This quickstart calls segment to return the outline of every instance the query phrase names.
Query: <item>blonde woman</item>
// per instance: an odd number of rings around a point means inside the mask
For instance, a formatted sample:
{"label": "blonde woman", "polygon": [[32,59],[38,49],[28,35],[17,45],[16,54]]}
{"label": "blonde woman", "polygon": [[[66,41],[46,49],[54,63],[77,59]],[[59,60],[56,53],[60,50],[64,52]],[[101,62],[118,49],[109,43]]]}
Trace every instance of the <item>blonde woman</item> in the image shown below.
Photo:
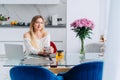
{"label": "blonde woman", "polygon": [[45,55],[48,54],[45,50],[46,47],[50,47],[50,50],[50,54],[51,53],[53,52],[53,48],[51,48],[50,45],[50,35],[45,29],[45,22],[43,17],[39,15],[35,16],[34,16],[31,21],[30,26],[30,30],[29,31],[25,33],[23,37],[24,37],[24,42],[26,50],[25,53],[27,55],[32,54],[36,54],[40,55],[38,54],[43,55],[41,54]]}

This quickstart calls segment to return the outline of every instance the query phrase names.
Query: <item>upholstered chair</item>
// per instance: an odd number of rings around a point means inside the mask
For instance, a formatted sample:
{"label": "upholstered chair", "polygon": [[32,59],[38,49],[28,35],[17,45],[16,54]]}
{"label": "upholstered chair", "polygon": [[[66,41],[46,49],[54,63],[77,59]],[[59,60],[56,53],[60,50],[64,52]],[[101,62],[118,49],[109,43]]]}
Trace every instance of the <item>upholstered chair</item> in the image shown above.
{"label": "upholstered chair", "polygon": [[62,80],[62,77],[57,76],[53,73],[47,69],[43,67],[37,66],[16,66],[10,69],[10,76],[11,80]]}
{"label": "upholstered chair", "polygon": [[89,43],[91,44],[87,44],[85,47],[85,52],[88,53],[104,53],[104,50],[101,48],[105,47],[104,43]]}
{"label": "upholstered chair", "polygon": [[102,80],[103,65],[103,61],[93,61],[91,62],[85,62],[75,66],[72,68],[67,72],[63,73],[59,73],[58,76],[62,76],[64,80]]}

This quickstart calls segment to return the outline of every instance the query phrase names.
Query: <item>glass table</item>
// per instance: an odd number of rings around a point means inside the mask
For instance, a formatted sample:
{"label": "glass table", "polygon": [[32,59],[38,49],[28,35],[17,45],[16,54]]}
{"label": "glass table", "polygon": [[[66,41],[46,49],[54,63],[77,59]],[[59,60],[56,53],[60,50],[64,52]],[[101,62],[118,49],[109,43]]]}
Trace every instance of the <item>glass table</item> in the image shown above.
{"label": "glass table", "polygon": [[[71,54],[66,54],[66,57],[63,62],[59,63],[59,61],[57,65],[56,63],[54,64],[53,62],[53,65],[51,60],[50,62],[47,58],[45,61],[41,59],[37,58],[35,59],[31,59],[27,60],[29,59],[18,61],[20,60],[11,60],[11,63],[7,63],[6,65],[7,59],[3,56],[4,57],[0,57],[0,75],[2,76],[1,80],[10,80],[9,74],[9,70],[14,66],[23,65],[27,65],[38,66],[42,66],[49,69],[50,70],[56,74],[60,72],[65,72],[69,70],[74,66],[81,63],[91,61],[102,60],[105,58],[102,56],[97,55],[99,54],[89,54],[84,57],[88,58],[82,61],[80,61],[80,57],[79,54],[75,53],[69,53]],[[54,62],[54,59],[53,60]]]}

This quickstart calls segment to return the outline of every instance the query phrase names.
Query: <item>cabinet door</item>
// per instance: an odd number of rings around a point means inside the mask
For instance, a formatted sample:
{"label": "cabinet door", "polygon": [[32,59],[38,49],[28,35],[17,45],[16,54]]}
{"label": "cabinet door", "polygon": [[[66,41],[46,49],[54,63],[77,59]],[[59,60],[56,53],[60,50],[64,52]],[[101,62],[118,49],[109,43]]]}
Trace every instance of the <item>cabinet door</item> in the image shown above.
{"label": "cabinet door", "polygon": [[23,34],[29,30],[29,28],[1,28],[0,31],[0,37],[1,35],[0,41],[23,41]]}
{"label": "cabinet door", "polygon": [[65,53],[66,49],[66,28],[47,28],[47,31],[50,33],[51,37],[51,41],[53,41],[56,45],[58,50],[64,50]]}
{"label": "cabinet door", "polygon": [[62,41],[66,40],[65,36],[66,38],[66,28],[47,28],[47,30],[50,34],[51,36],[51,40],[54,41]]}
{"label": "cabinet door", "polygon": [[59,2],[59,0],[0,0],[0,4],[58,4]]}
{"label": "cabinet door", "polygon": [[58,50],[64,50],[65,52],[65,43],[62,41],[54,41],[55,45],[56,43],[57,49]]}

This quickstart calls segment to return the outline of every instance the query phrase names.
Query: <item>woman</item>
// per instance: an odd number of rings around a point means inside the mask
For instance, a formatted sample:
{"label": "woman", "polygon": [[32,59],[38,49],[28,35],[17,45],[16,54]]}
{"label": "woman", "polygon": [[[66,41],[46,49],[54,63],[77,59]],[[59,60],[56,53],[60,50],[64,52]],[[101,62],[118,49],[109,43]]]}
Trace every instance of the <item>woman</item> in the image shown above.
{"label": "woman", "polygon": [[33,17],[31,22],[30,25],[30,30],[24,34],[24,42],[26,49],[26,53],[25,51],[26,55],[32,54],[45,55],[46,55],[49,53],[47,52],[46,53],[45,49],[49,48],[49,52],[50,50],[49,54],[50,53],[54,52],[53,51],[53,48],[50,47],[50,34],[46,31],[44,26],[45,24],[44,18],[42,16],[38,15]]}

